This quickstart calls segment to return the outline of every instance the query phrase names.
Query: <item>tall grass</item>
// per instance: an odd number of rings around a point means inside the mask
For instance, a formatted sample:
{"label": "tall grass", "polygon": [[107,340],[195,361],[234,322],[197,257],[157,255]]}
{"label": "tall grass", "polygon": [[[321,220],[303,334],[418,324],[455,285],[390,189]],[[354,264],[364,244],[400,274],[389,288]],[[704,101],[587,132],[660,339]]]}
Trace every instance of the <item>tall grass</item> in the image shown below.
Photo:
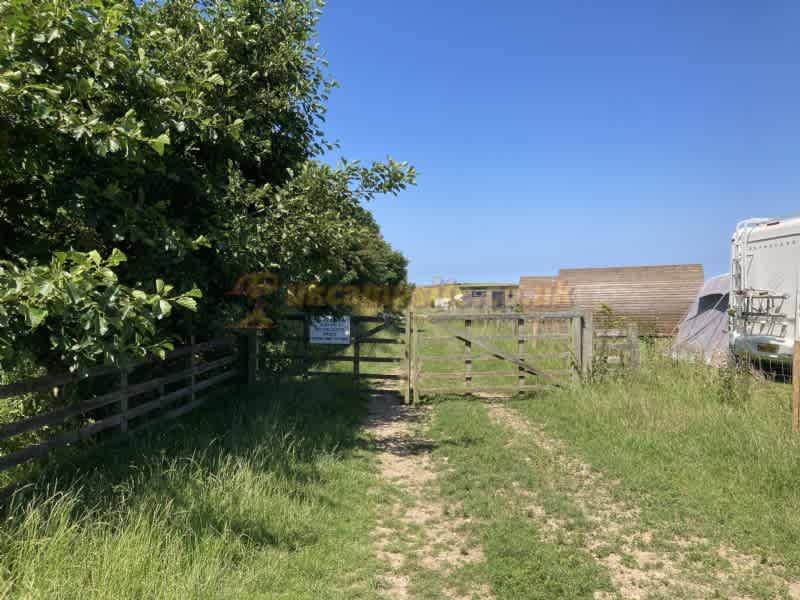
{"label": "tall grass", "polygon": [[0,594],[4,597],[47,598],[108,598],[373,597],[374,558],[367,542],[373,504],[365,490],[373,484],[372,467],[358,429],[365,408],[347,380],[290,384],[278,391],[262,386],[220,397],[211,407],[171,426],[152,431],[146,438],[133,438],[47,470],[34,485],[12,498],[0,526]]}
{"label": "tall grass", "polygon": [[622,482],[619,491],[640,506],[654,525],[672,527],[683,535],[696,534],[783,560],[793,573],[800,574],[800,444],[800,439],[790,431],[790,388],[746,373],[672,361],[657,349],[644,353],[640,371],[606,379],[596,384],[554,391],[517,401],[514,405],[570,444],[593,464]]}

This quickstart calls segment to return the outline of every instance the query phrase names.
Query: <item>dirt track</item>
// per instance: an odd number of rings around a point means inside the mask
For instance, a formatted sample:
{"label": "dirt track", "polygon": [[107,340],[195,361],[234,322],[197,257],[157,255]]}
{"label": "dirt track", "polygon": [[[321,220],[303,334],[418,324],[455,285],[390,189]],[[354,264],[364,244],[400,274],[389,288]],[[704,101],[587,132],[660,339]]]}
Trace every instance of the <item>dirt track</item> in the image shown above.
{"label": "dirt track", "polygon": [[[369,411],[366,429],[375,442],[381,478],[401,495],[381,518],[372,536],[379,558],[385,565],[384,581],[388,598],[412,598],[415,577],[426,575],[446,582],[452,571],[466,564],[483,560],[483,551],[479,545],[469,544],[463,530],[468,521],[449,512],[437,493],[436,476],[431,466],[430,442],[418,435],[421,423],[427,416],[430,408],[414,408],[404,405],[400,396],[390,391],[377,391],[370,396]],[[444,589],[446,598],[493,598],[488,589],[473,590],[466,596],[451,589]]]}

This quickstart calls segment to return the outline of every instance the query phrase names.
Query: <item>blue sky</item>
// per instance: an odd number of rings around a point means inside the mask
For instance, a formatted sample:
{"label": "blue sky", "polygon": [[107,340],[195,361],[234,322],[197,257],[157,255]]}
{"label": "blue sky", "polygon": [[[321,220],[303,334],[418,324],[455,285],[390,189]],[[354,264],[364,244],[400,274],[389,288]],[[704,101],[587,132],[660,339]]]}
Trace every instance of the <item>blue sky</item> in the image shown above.
{"label": "blue sky", "polygon": [[396,197],[378,198],[371,207],[388,240],[410,258],[410,280],[428,284],[434,275],[464,281],[516,281],[520,275],[553,274],[561,267],[657,264],[700,262],[710,276],[727,270],[729,237],[738,219],[800,213],[800,2],[783,2],[628,2],[424,0],[330,0],[319,25],[319,39],[339,88],[332,93],[326,126],[328,137],[341,143],[340,156],[367,161],[390,156],[413,163],[419,171],[418,186]]}

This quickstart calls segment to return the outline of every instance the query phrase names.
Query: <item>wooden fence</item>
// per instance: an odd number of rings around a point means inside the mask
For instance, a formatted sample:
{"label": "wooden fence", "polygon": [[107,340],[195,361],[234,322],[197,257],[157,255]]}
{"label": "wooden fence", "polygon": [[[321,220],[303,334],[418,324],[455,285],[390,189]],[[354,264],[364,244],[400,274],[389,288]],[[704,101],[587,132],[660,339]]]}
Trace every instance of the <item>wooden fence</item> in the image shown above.
{"label": "wooden fence", "polygon": [[618,367],[635,368],[640,367],[640,350],[638,330],[636,324],[631,324],[624,328],[604,329],[595,329],[594,334],[594,368]]}
{"label": "wooden fence", "polygon": [[[391,329],[401,329],[405,327],[405,318],[400,315],[387,314],[383,315],[350,315],[351,333],[349,344],[333,345],[326,347],[312,347],[309,338],[309,329],[313,315],[302,313],[281,316],[280,321],[294,322],[301,325],[301,331],[287,334],[281,340],[297,345],[283,356],[296,363],[293,373],[304,377],[315,376],[342,376],[342,371],[326,371],[318,368],[325,363],[351,363],[353,380],[357,383],[365,379],[400,380],[406,379],[406,373],[390,372],[369,372],[362,369],[362,365],[374,363],[402,365],[404,360],[400,353],[387,353],[383,356],[369,356],[364,353],[364,347],[370,345],[405,345],[405,339],[391,335]],[[362,325],[366,325],[368,329],[362,331]],[[344,354],[351,349],[353,354]]]}
{"label": "wooden fence", "polygon": [[[311,351],[308,332],[311,317],[302,314],[285,316],[284,320],[302,323],[302,333],[282,339],[301,343],[299,352],[285,356],[299,362],[302,376],[343,375],[341,371],[324,371],[314,368],[323,363],[351,362],[354,382],[366,379],[402,379],[406,402],[417,402],[423,393],[460,393],[520,391],[555,385],[587,376],[599,359],[603,364],[637,368],[639,361],[639,343],[636,328],[593,330],[591,313],[572,311],[525,314],[467,314],[350,316],[353,326],[350,344]],[[8,450],[0,456],[0,472],[56,450],[94,437],[100,443],[115,432],[132,433],[157,421],[179,417],[203,405],[213,389],[236,378],[249,384],[257,381],[259,340],[257,330],[240,335],[181,347],[169,353],[164,361],[153,359],[131,363],[127,368],[103,367],[92,370],[85,377],[47,376],[0,386],[0,401],[29,394],[48,392],[58,408],[0,425],[0,445]],[[365,356],[361,350],[372,343],[398,349],[383,356]],[[398,365],[392,372],[363,372],[362,365],[373,363]],[[455,343],[459,351],[447,350],[445,346],[431,352],[421,347],[427,342]],[[491,323],[501,329],[490,336],[476,326]],[[92,380],[100,380],[100,394],[85,392]],[[359,324],[367,324],[367,330],[357,331]],[[402,333],[387,336],[387,330]],[[439,370],[424,367],[439,364]],[[352,347],[352,355],[341,353]],[[75,400],[63,402],[65,395]]]}
{"label": "wooden fence", "polygon": [[[27,394],[47,392],[55,399],[67,395],[71,387],[91,387],[92,381],[103,380],[100,387],[110,391],[69,402],[51,411],[0,425],[0,442],[9,447],[9,439],[52,427],[58,431],[48,436],[48,430],[0,457],[0,471],[11,468],[56,449],[98,436],[104,432],[133,433],[155,422],[178,417],[196,409],[208,399],[211,390],[237,377],[253,378],[252,363],[244,345],[241,351],[235,338],[224,338],[179,348],[169,353],[164,361],[153,359],[134,362],[125,368],[107,367],[96,368],[80,379],[73,376],[47,376],[0,386],[0,401]],[[243,337],[251,347],[254,335]]]}

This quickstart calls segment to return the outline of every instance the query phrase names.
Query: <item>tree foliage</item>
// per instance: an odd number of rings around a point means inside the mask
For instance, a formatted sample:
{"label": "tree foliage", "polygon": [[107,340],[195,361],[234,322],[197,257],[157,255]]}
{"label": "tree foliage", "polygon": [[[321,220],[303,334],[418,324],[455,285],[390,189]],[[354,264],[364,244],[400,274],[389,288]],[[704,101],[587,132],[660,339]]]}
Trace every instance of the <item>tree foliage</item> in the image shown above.
{"label": "tree foliage", "polygon": [[168,342],[157,338],[157,323],[171,314],[174,304],[194,311],[201,293],[196,287],[183,294],[174,293],[174,287],[158,279],[151,293],[120,284],[114,269],[127,260],[123,253],[116,249],[105,260],[96,252],[57,252],[48,265],[20,265],[7,261],[0,261],[0,363],[13,363],[16,355],[44,357],[51,356],[49,363],[56,366],[67,364],[73,372],[99,362],[121,363],[131,358],[143,357],[148,353],[161,356],[173,346]]}
{"label": "tree foliage", "polygon": [[[101,295],[112,284],[128,290],[149,288],[157,279],[169,281],[178,289],[193,289],[195,281],[204,292],[199,308],[203,316],[191,325],[196,334],[219,326],[229,317],[220,297],[244,272],[268,269],[279,273],[284,281],[367,280],[380,284],[405,280],[405,259],[387,245],[363,204],[377,194],[395,193],[414,181],[414,168],[392,160],[367,166],[344,162],[333,168],[319,161],[319,155],[330,148],[321,130],[330,82],[314,38],[320,6],[312,0],[217,0],[194,2],[187,0],[0,0],[0,256],[8,273],[25,262],[58,273],[59,260],[87,266],[76,252],[108,256],[117,248],[131,259],[116,266],[118,282],[92,281]],[[172,321],[170,333],[180,336],[188,330],[190,319],[183,317]],[[110,357],[105,341],[88,352],[93,358]],[[94,263],[83,275],[112,267]],[[148,324],[155,315],[141,315]]]}

